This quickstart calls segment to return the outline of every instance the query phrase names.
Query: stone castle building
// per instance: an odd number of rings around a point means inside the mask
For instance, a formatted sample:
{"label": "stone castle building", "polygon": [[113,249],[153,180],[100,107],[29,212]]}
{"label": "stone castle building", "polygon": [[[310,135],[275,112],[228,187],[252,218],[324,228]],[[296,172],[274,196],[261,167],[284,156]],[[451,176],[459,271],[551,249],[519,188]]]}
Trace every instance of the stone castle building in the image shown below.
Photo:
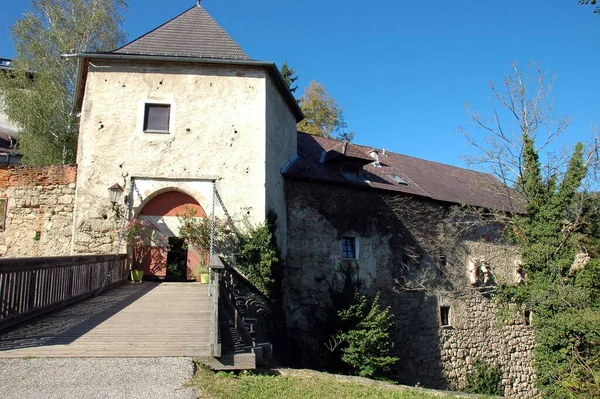
{"label": "stone castle building", "polygon": [[[395,324],[394,339],[399,362],[395,371],[401,381],[433,387],[464,388],[465,376],[478,360],[502,367],[506,396],[520,398],[537,396],[532,365],[533,334],[526,315],[514,308],[506,318],[489,296],[497,282],[519,283],[519,252],[502,241],[496,226],[487,224],[447,240],[441,236],[458,205],[510,213],[521,209],[500,183],[489,175],[372,148],[299,133],[295,126],[304,116],[274,63],[252,60],[200,6],[196,6],[113,52],[78,54],[79,69],[76,98],[80,121],[77,165],[39,168],[10,168],[0,170],[0,194],[7,208],[0,239],[1,256],[40,256],[88,253],[111,253],[118,248],[120,226],[128,208],[136,217],[154,222],[162,239],[153,249],[155,256],[145,266],[146,276],[165,277],[171,249],[177,246],[179,224],[177,216],[192,208],[200,218],[214,214],[244,230],[261,224],[272,210],[277,216],[276,237],[283,261],[283,302],[289,338],[301,349],[298,364],[315,364],[327,338],[327,322],[336,292],[342,292],[347,278],[368,294],[380,293],[382,304],[391,306]],[[108,188],[123,188],[123,198],[113,205],[108,198]],[[187,274],[197,257],[189,253]]]}

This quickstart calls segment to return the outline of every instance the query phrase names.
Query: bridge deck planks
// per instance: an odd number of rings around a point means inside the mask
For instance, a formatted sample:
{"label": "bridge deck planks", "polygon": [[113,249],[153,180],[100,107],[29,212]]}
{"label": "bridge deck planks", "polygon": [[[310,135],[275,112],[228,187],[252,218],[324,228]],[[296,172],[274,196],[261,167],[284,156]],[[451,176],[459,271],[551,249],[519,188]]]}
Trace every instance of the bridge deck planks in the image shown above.
{"label": "bridge deck planks", "polygon": [[145,282],[141,284],[126,284],[79,303],[0,333],[0,357],[144,357],[167,356],[197,356],[202,357],[210,355],[210,305],[207,285],[196,283],[157,283]]}

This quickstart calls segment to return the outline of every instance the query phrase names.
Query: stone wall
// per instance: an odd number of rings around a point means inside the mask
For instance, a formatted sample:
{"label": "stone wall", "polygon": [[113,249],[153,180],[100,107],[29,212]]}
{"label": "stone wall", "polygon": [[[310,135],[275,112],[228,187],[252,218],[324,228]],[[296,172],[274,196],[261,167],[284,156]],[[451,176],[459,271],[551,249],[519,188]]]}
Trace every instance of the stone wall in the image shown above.
{"label": "stone wall", "polygon": [[73,208],[77,167],[73,165],[56,165],[43,167],[10,167],[0,169],[0,197],[7,200],[5,229],[0,234],[0,257],[29,257],[69,255],[72,236]]}
{"label": "stone wall", "polygon": [[[395,322],[394,338],[399,362],[395,371],[402,382],[436,388],[462,389],[475,361],[497,364],[503,371],[506,396],[518,398],[536,396],[535,379],[532,365],[533,331],[525,323],[523,314],[516,309],[500,309],[489,296],[497,282],[514,282],[515,266],[519,258],[519,251],[505,243],[495,227],[487,225],[450,240],[445,236],[450,209],[448,205],[419,198],[396,195],[366,187],[354,187],[287,179],[286,184],[286,197],[288,208],[288,253],[284,275],[285,297],[284,303],[290,332],[305,354],[313,354],[313,364],[325,356],[324,345],[332,332],[330,323],[335,297],[345,289],[348,275],[344,270],[352,270],[352,281],[368,294],[380,293],[382,305],[391,307]],[[471,284],[468,272],[469,260],[484,260],[492,278],[485,284],[481,281]],[[344,235],[356,236],[359,248],[358,258],[353,261],[341,258],[341,240]],[[441,326],[440,310],[441,306],[450,308],[449,326]]]}

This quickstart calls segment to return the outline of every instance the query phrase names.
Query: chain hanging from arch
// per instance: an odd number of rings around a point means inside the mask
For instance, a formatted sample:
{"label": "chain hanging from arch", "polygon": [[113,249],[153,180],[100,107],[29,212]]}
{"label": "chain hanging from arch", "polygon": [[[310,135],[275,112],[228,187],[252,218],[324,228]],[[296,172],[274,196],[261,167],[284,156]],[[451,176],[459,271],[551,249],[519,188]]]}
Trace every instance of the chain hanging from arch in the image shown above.
{"label": "chain hanging from arch", "polygon": [[[214,252],[214,246],[215,224],[215,199],[217,195],[216,182],[217,181],[213,181],[213,189],[212,208],[211,212],[210,235],[209,258],[209,266],[211,263],[213,258]],[[212,296],[213,289],[213,285],[214,273],[212,269],[213,268],[209,268],[209,283],[208,296]]]}

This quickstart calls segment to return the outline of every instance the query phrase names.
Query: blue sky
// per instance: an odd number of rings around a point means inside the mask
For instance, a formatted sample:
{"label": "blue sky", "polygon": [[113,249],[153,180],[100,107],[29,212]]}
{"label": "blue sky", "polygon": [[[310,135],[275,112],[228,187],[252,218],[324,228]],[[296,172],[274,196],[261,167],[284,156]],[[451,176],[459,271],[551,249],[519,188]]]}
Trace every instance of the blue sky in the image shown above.
{"label": "blue sky", "polygon": [[[576,0],[552,0],[544,2],[529,0],[431,2],[417,1],[385,1],[373,2],[341,0],[291,2],[271,0],[203,0],[202,5],[212,15],[252,58],[281,64],[284,59],[298,71],[300,91],[313,79],[320,81],[343,108],[349,128],[357,133],[354,142],[440,162],[464,166],[461,156],[473,152],[458,131],[459,126],[469,127],[464,102],[485,114],[490,110],[488,81],[501,85],[514,60],[523,66],[534,60],[557,79],[554,88],[555,112],[572,118],[572,124],[561,142],[565,144],[588,139],[591,125],[600,124],[597,100],[600,88],[596,67],[600,64],[598,45],[600,17],[593,14],[591,8],[579,6]],[[130,0],[125,22],[128,39],[134,39],[194,5],[196,0]],[[9,27],[28,8],[28,0],[4,2],[0,16],[0,56],[10,57],[13,53]]]}

